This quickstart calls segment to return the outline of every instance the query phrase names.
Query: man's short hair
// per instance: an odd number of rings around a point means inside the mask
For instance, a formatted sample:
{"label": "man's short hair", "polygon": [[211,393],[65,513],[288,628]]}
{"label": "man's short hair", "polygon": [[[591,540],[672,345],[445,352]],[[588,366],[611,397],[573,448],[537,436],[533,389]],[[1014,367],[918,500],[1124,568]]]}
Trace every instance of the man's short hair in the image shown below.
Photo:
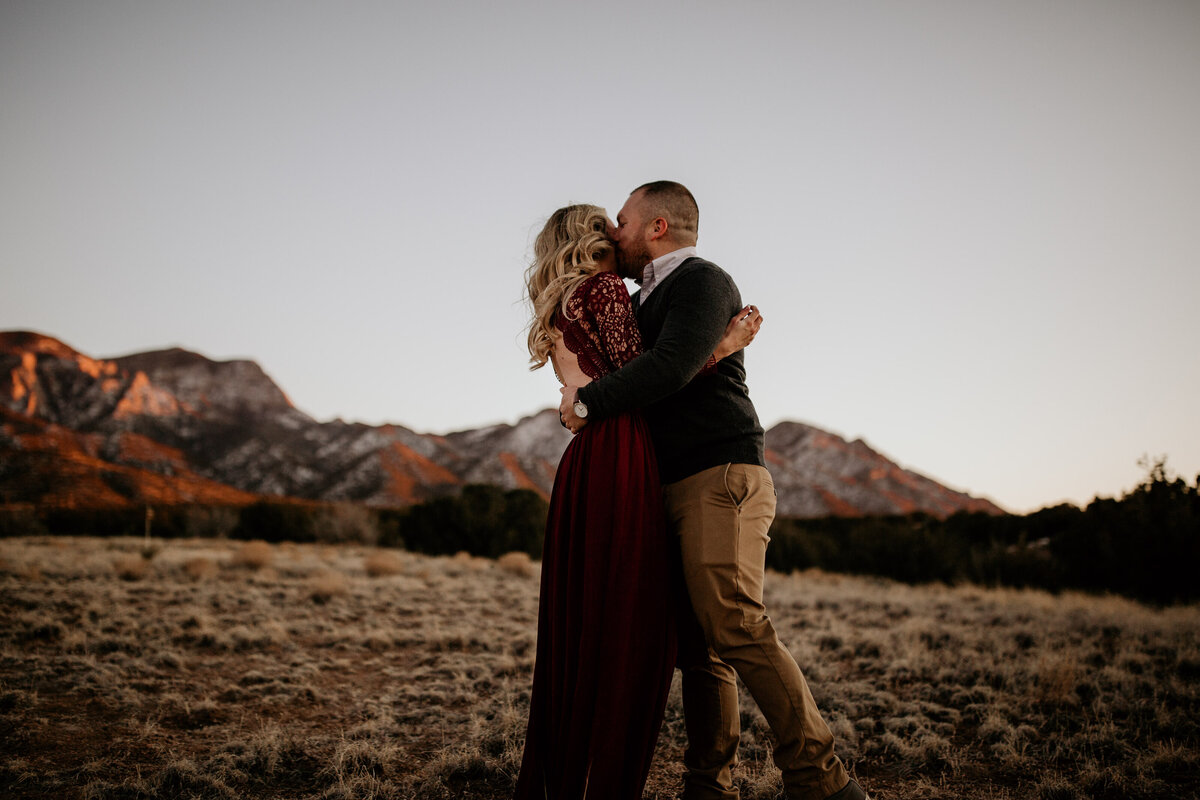
{"label": "man's short hair", "polygon": [[674,240],[686,245],[695,245],[698,235],[698,206],[692,193],[682,184],[671,181],[655,181],[641,185],[630,194],[642,192],[649,216],[665,218],[668,224],[668,230]]}

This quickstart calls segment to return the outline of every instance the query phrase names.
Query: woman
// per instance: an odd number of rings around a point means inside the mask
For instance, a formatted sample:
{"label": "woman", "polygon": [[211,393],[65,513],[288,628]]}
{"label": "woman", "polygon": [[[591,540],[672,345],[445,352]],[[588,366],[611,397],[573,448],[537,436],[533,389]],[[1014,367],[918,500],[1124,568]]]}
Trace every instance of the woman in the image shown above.
{"label": "woman", "polygon": [[[570,443],[560,461],[551,498],[543,552],[536,660],[524,757],[515,795],[518,800],[640,800],[663,716],[675,661],[675,621],[668,539],[655,458],[646,424],[638,412],[590,422]],[[641,353],[641,340],[627,290],[615,271],[615,249],[605,233],[608,220],[602,208],[577,204],[554,212],[537,238],[526,281],[534,313],[528,340],[533,370],[551,362],[560,381],[579,386],[621,367]],[[705,370],[715,369],[716,360],[745,346],[753,336],[748,325],[739,323],[736,316]]]}

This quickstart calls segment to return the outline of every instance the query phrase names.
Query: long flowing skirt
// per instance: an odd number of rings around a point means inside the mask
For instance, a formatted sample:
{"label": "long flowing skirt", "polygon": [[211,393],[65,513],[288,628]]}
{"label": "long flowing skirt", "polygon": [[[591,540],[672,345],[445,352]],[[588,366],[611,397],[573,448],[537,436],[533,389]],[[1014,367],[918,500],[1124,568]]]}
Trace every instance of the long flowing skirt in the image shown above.
{"label": "long flowing skirt", "polygon": [[551,499],[543,553],[536,656],[529,722],[522,765],[515,796],[519,800],[641,800],[663,716],[675,661],[675,625],[668,539],[657,468],[648,431],[640,414],[634,413],[592,422],[572,440],[560,462]]}

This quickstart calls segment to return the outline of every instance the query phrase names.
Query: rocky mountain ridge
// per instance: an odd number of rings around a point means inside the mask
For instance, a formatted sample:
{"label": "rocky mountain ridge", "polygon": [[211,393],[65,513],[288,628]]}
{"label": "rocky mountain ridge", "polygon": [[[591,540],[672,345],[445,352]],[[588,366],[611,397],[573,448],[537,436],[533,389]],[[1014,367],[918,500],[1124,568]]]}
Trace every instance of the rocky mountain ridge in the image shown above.
{"label": "rocky mountain ridge", "polygon": [[[108,505],[187,502],[242,503],[264,495],[327,501],[353,501],[375,506],[404,506],[455,492],[470,482],[531,489],[548,497],[558,460],[571,437],[559,425],[554,409],[546,409],[516,422],[443,435],[423,434],[399,425],[371,426],[340,421],[319,422],[295,408],[284,393],[254,361],[218,361],[178,348],[107,359],[94,359],[49,336],[25,331],[0,332],[0,502]],[[780,515],[808,517],[926,511],[943,517],[961,509],[1004,513],[988,501],[954,491],[893,463],[860,441],[852,442],[812,426],[786,421],[766,432],[767,456],[778,489]]]}

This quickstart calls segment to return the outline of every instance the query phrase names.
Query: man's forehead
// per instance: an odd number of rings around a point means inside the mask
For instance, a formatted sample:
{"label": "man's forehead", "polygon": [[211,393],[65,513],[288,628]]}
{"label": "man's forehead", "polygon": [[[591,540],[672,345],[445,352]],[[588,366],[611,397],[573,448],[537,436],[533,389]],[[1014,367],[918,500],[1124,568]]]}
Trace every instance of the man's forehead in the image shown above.
{"label": "man's forehead", "polygon": [[635,192],[628,197],[618,214],[618,217],[631,215],[640,206],[641,196],[641,192]]}

